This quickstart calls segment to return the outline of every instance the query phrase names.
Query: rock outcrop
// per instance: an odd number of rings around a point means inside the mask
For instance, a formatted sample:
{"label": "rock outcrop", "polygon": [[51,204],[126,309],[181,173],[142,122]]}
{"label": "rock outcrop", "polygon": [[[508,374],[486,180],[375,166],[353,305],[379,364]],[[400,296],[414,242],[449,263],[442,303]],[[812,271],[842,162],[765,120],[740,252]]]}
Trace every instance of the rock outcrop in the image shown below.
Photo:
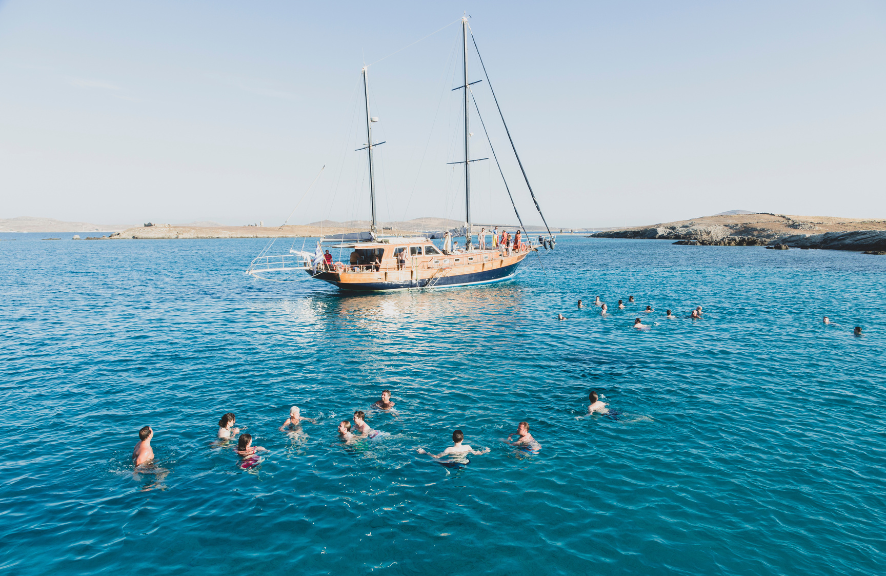
{"label": "rock outcrop", "polygon": [[705,239],[691,240],[679,240],[673,243],[679,245],[725,246],[764,246],[768,243],[767,239],[743,236],[728,236],[718,240]]}
{"label": "rock outcrop", "polygon": [[886,251],[886,231],[876,230],[865,230],[861,231],[835,232],[806,236],[802,235],[789,236],[781,239],[780,242],[790,247],[858,251],[867,251],[871,252]]}

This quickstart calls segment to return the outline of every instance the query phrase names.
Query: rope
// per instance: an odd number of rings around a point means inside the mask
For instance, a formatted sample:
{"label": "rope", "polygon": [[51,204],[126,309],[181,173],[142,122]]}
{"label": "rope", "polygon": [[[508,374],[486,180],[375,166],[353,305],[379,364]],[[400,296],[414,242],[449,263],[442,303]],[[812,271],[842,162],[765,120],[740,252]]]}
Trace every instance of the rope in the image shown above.
{"label": "rope", "polygon": [[494,92],[487,72],[471,28],[471,37],[486,78],[510,142],[516,158],[536,208],[542,219],[549,236],[553,237],[539,206],[523,166],[504,118],[501,109]]}

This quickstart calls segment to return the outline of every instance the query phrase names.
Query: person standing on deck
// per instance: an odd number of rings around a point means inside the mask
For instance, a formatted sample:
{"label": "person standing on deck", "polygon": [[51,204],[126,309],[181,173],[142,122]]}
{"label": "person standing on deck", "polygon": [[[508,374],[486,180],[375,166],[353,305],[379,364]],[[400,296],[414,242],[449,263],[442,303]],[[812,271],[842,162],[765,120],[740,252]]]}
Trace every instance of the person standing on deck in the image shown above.
{"label": "person standing on deck", "polygon": [[521,231],[517,229],[516,235],[515,233],[513,248],[515,252],[516,252],[520,251],[521,247]]}
{"label": "person standing on deck", "polygon": [[498,247],[498,231],[497,226],[493,228],[492,235],[492,248],[495,249]]}
{"label": "person standing on deck", "polygon": [[485,250],[486,248],[486,237],[487,233],[485,228],[486,227],[482,228],[481,229],[478,240],[479,242],[479,249],[481,250]]}
{"label": "person standing on deck", "polygon": [[443,250],[444,254],[450,254],[452,251],[452,237],[450,232],[446,231],[444,235],[444,239]]}

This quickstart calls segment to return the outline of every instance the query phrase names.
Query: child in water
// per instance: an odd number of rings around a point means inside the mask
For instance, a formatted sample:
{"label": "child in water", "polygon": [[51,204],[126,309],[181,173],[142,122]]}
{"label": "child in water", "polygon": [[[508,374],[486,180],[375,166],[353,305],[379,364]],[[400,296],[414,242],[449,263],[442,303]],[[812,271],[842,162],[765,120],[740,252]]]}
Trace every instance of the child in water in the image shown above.
{"label": "child in water", "polygon": [[309,418],[300,416],[300,409],[296,406],[292,406],[290,409],[290,413],[289,418],[286,419],[279,429],[284,430],[288,427],[297,428],[300,424],[301,421],[307,421],[317,425],[316,420]]}
{"label": "child in water", "polygon": [[365,421],[365,413],[362,411],[356,411],[354,414],[354,427],[361,435],[361,437],[371,439],[377,437],[381,432],[372,429]]}
{"label": "child in water", "polygon": [[238,442],[236,453],[241,456],[251,456],[260,451],[267,451],[266,448],[259,446],[252,446],[252,437],[249,433],[240,435]]}
{"label": "child in water", "polygon": [[234,413],[225,413],[221,418],[219,422],[218,439],[229,440],[235,435],[239,433],[240,429],[233,427],[235,423],[235,417]]}
{"label": "child in water", "polygon": [[464,433],[460,430],[455,430],[452,435],[454,445],[444,449],[442,453],[436,455],[428,452],[422,448],[418,448],[417,452],[421,454],[427,454],[436,459],[446,456],[450,456],[456,458],[464,458],[467,454],[481,455],[489,452],[490,448],[486,448],[482,450],[475,450],[469,445],[463,444],[464,438]]}
{"label": "child in water", "polygon": [[607,414],[609,411],[606,403],[604,403],[598,399],[598,394],[594,391],[589,392],[589,398],[590,404],[588,413],[593,414],[594,412],[598,412],[601,414]]}

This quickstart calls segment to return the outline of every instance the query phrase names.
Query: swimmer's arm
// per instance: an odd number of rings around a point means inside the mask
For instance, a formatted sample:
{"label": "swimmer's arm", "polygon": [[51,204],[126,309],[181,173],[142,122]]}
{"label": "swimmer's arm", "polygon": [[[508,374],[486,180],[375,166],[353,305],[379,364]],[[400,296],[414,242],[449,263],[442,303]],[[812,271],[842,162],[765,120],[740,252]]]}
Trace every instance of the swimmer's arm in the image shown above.
{"label": "swimmer's arm", "polygon": [[476,455],[482,455],[487,453],[491,451],[492,450],[488,447],[485,448],[481,450],[476,450],[474,449],[470,450],[470,453]]}
{"label": "swimmer's arm", "polygon": [[317,423],[316,419],[315,419],[303,417],[299,420],[304,420],[312,423],[313,424],[317,424]]}
{"label": "swimmer's arm", "polygon": [[440,458],[448,454],[444,451],[443,453],[436,455],[429,452],[428,452],[422,448],[417,448],[417,452],[421,454],[426,454],[436,459]]}
{"label": "swimmer's arm", "polygon": [[288,417],[284,423],[283,423],[279,429],[279,430],[283,431],[286,427],[290,425],[291,421],[290,417],[289,419]]}

